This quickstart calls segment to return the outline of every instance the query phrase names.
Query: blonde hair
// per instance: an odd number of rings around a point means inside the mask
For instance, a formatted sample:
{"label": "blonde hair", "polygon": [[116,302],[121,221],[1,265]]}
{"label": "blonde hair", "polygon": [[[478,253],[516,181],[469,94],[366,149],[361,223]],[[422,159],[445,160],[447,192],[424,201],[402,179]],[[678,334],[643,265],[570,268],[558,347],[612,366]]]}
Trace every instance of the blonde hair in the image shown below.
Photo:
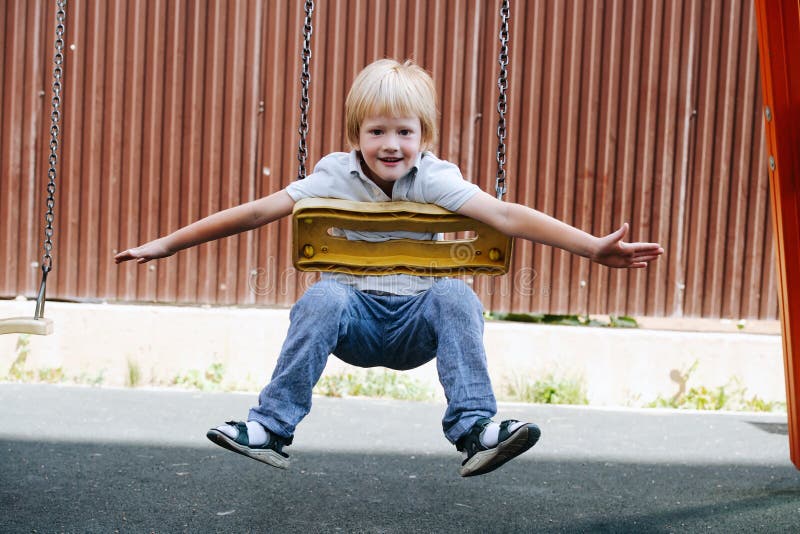
{"label": "blonde hair", "polygon": [[359,145],[360,126],[366,118],[372,116],[419,117],[421,125],[421,144],[424,149],[429,149],[437,142],[437,99],[434,83],[430,75],[423,69],[409,60],[402,63],[391,59],[381,59],[370,64],[357,75],[349,91],[345,105],[346,135],[347,141],[353,149]]}

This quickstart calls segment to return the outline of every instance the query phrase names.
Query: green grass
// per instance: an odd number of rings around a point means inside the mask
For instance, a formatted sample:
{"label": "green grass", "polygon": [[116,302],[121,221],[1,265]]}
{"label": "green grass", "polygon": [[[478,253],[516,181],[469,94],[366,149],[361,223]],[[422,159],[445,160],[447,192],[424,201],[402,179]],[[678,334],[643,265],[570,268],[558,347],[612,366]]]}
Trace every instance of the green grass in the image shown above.
{"label": "green grass", "polygon": [[127,378],[126,382],[128,387],[136,387],[141,384],[142,374],[139,364],[135,361],[129,358],[127,361]]}
{"label": "green grass", "polygon": [[589,316],[573,315],[542,314],[508,313],[484,312],[484,318],[491,320],[496,320],[553,325],[582,326],[600,327],[621,328],[638,328],[638,322],[634,318],[627,316],[618,316],[610,315],[608,321],[602,321]]}
{"label": "green grass", "polygon": [[543,404],[556,404],[585,405],[589,403],[584,380],[572,377],[557,376],[553,374],[549,374],[539,379],[532,380],[526,377],[516,377],[504,385],[502,399],[510,401]]}
{"label": "green grass", "polygon": [[77,384],[100,385],[103,381],[103,372],[93,377],[83,373],[79,376],[68,376],[62,367],[45,367],[37,369],[29,369],[27,363],[31,352],[30,343],[30,334],[19,334],[15,349],[15,358],[7,373],[2,379],[13,382],[34,383],[72,383]]}
{"label": "green grass", "polygon": [[688,388],[688,383],[699,365],[699,360],[695,361],[689,368],[679,372],[678,381],[682,386],[679,392],[674,396],[667,398],[660,396],[645,406],[652,408],[663,408],[709,410],[747,411],[762,412],[785,411],[787,405],[783,402],[767,401],[755,395],[748,397],[746,388],[741,384],[741,380],[735,377],[731,378],[723,385],[715,387],[709,387],[701,385],[693,385]]}
{"label": "green grass", "polygon": [[13,381],[28,382],[33,380],[35,375],[32,371],[26,369],[27,358],[30,353],[30,335],[26,334],[22,334],[18,336],[15,348],[15,359],[10,368],[7,374],[7,379]]}
{"label": "green grass", "polygon": [[385,370],[379,371],[370,369],[365,372],[342,372],[322,377],[314,389],[314,393],[325,396],[334,397],[357,396],[419,401],[432,399],[434,395],[433,389],[429,385],[406,374]]}
{"label": "green grass", "polygon": [[172,385],[204,391],[215,391],[224,390],[223,384],[224,376],[224,365],[221,363],[212,363],[204,372],[196,369],[191,369],[173,378]]}

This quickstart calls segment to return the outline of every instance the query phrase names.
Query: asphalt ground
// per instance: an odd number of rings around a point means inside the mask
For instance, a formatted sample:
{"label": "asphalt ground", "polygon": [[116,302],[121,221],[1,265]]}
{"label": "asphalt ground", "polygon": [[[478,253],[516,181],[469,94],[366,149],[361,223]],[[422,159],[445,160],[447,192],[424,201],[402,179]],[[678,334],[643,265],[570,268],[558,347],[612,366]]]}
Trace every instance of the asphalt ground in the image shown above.
{"label": "asphalt ground", "polygon": [[536,421],[543,430],[538,446],[491,474],[465,479],[458,477],[459,455],[441,434],[440,419],[445,405],[368,399],[315,398],[312,412],[299,428],[293,445],[286,449],[292,456],[292,467],[284,472],[220,448],[205,439],[205,430],[226,420],[244,418],[256,395],[137,389],[117,389],[0,383],[0,533],[55,532],[631,532],[800,532],[800,474],[789,461],[785,415],[728,414],[645,410],[618,410],[501,403],[499,417]]}

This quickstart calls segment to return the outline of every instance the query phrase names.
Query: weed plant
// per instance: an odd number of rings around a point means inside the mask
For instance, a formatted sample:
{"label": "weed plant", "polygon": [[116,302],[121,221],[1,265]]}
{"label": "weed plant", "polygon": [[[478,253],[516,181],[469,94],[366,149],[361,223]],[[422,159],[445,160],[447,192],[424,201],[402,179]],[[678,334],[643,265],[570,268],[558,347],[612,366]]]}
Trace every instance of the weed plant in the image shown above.
{"label": "weed plant", "polygon": [[33,381],[34,377],[33,371],[25,369],[28,356],[30,352],[30,336],[27,334],[22,334],[18,336],[15,348],[15,359],[10,368],[7,374],[7,378],[12,381],[23,382]]}
{"label": "weed plant", "polygon": [[137,362],[129,358],[127,362],[127,387],[138,387],[141,383],[142,375],[140,366]]}
{"label": "weed plant", "polygon": [[385,370],[379,371],[370,369],[365,372],[342,372],[335,374],[323,376],[314,389],[314,393],[325,396],[334,397],[358,396],[418,401],[431,400],[434,395],[433,389],[425,383],[405,374]]}
{"label": "weed plant", "polygon": [[62,367],[46,367],[34,370],[27,367],[28,359],[31,353],[30,342],[30,334],[19,334],[15,348],[15,359],[3,379],[14,382],[32,383],[36,382],[53,384],[66,382],[78,384],[99,385],[103,380],[102,371],[96,377],[91,377],[85,373],[74,377],[68,376]]}
{"label": "weed plant", "polygon": [[540,379],[531,380],[526,377],[516,377],[505,384],[503,400],[529,403],[546,404],[586,405],[589,403],[584,381],[578,378],[558,377],[553,374],[549,374]]}
{"label": "weed plant", "polygon": [[711,388],[702,385],[687,387],[689,381],[699,365],[699,360],[696,361],[687,369],[678,373],[679,393],[669,398],[659,396],[653,401],[647,404],[645,407],[704,410],[719,410],[764,412],[785,411],[786,407],[785,403],[765,400],[756,395],[748,397],[746,388],[741,384],[741,380],[736,377],[731,378],[723,385]]}
{"label": "weed plant", "polygon": [[610,315],[608,321],[603,321],[593,318],[588,315],[583,316],[579,315],[541,314],[511,313],[484,312],[484,318],[491,320],[496,320],[553,325],[580,326],[622,328],[638,328],[638,322],[634,318],[627,316],[620,316]]}
{"label": "weed plant", "polygon": [[195,389],[203,391],[218,391],[224,389],[222,384],[224,379],[224,364],[216,362],[211,364],[204,372],[194,369],[190,369],[185,373],[177,375],[173,380],[171,384],[191,389]]}
{"label": "weed plant", "polygon": [[43,368],[35,371],[26,368],[27,360],[30,353],[30,335],[26,334],[20,334],[17,338],[15,359],[8,372],[6,378],[11,381],[20,382],[31,382],[60,383],[66,381],[67,379],[62,368]]}

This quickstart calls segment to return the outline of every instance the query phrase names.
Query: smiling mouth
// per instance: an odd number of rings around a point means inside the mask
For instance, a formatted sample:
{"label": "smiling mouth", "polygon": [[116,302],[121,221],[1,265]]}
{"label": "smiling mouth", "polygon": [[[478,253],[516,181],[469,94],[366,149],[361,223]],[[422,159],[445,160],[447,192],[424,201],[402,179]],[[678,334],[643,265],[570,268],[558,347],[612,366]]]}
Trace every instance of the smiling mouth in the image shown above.
{"label": "smiling mouth", "polygon": [[403,160],[403,158],[380,158],[380,162],[381,161],[385,163],[395,163],[399,162]]}

